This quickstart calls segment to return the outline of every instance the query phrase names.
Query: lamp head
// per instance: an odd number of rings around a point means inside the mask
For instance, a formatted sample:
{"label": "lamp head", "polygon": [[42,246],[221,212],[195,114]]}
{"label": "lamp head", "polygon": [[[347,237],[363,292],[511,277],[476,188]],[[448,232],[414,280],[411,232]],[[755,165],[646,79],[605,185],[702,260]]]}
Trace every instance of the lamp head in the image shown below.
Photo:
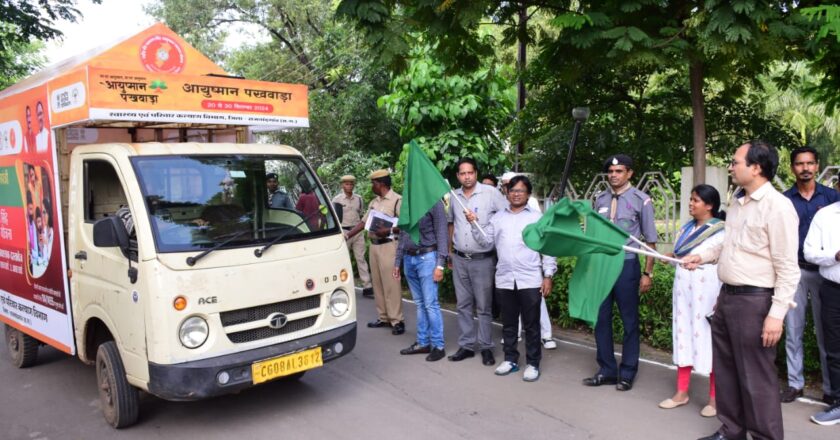
{"label": "lamp head", "polygon": [[572,115],[574,120],[578,122],[585,122],[588,118],[590,114],[590,109],[587,107],[577,107],[572,110]]}

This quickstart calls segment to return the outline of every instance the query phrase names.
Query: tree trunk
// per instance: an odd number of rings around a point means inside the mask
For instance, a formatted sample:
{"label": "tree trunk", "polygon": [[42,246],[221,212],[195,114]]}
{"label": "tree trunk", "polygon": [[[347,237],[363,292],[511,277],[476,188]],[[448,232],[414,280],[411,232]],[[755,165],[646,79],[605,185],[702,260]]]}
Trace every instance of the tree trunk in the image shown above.
{"label": "tree trunk", "polygon": [[702,61],[691,61],[689,71],[693,129],[693,186],[705,183],[706,165],[706,153],[705,108],[703,90],[704,75]]}
{"label": "tree trunk", "polygon": [[[518,58],[517,67],[519,77],[517,87],[518,97],[517,95],[516,109],[517,117],[521,118],[521,114],[526,102],[526,90],[524,82],[524,76],[527,60],[526,61],[527,54],[526,50],[527,46],[527,7],[524,1],[520,7],[519,16],[520,34],[518,44]],[[524,140],[520,139],[517,143],[515,156],[514,171],[519,172],[519,164],[521,156],[524,152]]]}

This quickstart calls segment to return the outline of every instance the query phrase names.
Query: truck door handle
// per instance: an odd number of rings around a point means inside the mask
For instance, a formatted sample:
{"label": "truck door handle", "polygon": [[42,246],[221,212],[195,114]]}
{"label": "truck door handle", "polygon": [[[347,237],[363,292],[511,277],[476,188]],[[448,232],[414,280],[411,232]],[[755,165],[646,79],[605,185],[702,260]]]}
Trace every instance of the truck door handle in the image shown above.
{"label": "truck door handle", "polygon": [[78,251],[74,256],[75,259],[80,260],[85,260],[87,259],[87,255],[85,251]]}

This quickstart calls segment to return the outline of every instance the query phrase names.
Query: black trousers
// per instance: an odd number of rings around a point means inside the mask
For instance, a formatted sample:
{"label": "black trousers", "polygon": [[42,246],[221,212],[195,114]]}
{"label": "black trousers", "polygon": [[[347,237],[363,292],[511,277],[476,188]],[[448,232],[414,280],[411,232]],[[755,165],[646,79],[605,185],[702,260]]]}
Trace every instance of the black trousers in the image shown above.
{"label": "black trousers", "polygon": [[831,394],[836,404],[840,403],[840,284],[824,279],[819,293],[822,305],[821,309],[821,313],[828,374],[831,390]]}
{"label": "black trousers", "polygon": [[718,418],[723,424],[719,432],[730,439],[744,439],[748,431],[755,440],[764,439],[781,440],[784,436],[777,370],[775,366],[776,347],[763,347],[761,336],[765,319],[771,306],[771,294],[731,294],[722,290],[718,298],[716,310],[712,320],[713,366]]}
{"label": "black trousers", "polygon": [[527,364],[538,368],[541,360],[540,313],[541,296],[539,288],[525,289],[518,289],[515,285],[513,290],[496,288],[502,316],[504,344],[503,348],[505,360],[514,363],[518,363],[520,354],[517,349],[518,329],[520,314],[525,335],[526,359]]}

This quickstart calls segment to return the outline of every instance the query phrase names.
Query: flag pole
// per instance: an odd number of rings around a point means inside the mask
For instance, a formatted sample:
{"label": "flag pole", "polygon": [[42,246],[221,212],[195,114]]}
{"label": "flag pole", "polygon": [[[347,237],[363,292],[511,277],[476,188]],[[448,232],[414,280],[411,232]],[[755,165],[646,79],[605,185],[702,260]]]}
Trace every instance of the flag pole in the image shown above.
{"label": "flag pole", "polygon": [[[456,193],[454,193],[454,191],[450,186],[450,191],[449,191],[452,196],[451,198],[452,198],[458,203],[462,210],[466,211],[467,209],[465,205],[461,202]],[[481,227],[477,221],[474,222],[472,222],[478,229],[482,235],[485,239],[486,240],[490,240],[485,232]]]}
{"label": "flag pole", "polygon": [[571,169],[571,165],[574,155],[575,148],[582,123],[589,117],[590,112],[588,107],[578,107],[573,109],[572,114],[575,121],[571,140],[565,164],[560,187],[559,198],[565,197],[565,193]]}
{"label": "flag pole", "polygon": [[[631,247],[626,245],[622,247],[625,251],[634,253],[648,256],[677,264],[683,264],[682,260],[676,258],[668,257],[664,255],[657,253]],[[698,267],[698,269],[702,269],[702,267]]]}

